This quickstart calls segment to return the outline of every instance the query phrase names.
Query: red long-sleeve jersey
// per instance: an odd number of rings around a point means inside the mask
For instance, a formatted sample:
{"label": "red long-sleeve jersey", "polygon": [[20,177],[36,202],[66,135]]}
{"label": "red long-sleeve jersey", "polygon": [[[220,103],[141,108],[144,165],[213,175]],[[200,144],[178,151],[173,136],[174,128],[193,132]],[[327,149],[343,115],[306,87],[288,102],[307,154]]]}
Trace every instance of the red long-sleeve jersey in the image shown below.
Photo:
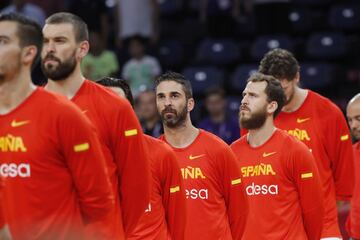
{"label": "red long-sleeve jersey", "polygon": [[[350,135],[345,118],[339,108],[328,99],[312,91],[308,90],[308,94],[304,102],[296,111],[289,113],[282,111],[275,119],[275,123],[276,127],[285,130],[307,145],[310,149],[315,159],[319,171],[322,184],[322,190],[324,194],[324,205],[325,211],[322,237],[341,237],[338,222],[336,200],[350,200],[354,185],[354,172],[353,155]],[[242,136],[246,131],[242,130]]]}
{"label": "red long-sleeve jersey", "polygon": [[242,177],[246,192],[249,204],[249,215],[243,239],[275,239],[303,239],[316,240],[320,239],[322,229],[323,209],[323,199],[321,187],[320,177],[315,163],[313,157],[306,146],[281,130],[276,130],[269,140],[259,147],[252,147],[248,144],[246,135],[234,142],[231,146],[241,166]]}
{"label": "red long-sleeve jersey", "polygon": [[353,238],[360,239],[360,142],[357,142],[357,143],[353,145],[354,154],[355,176],[356,181],[354,190],[353,197],[351,200],[351,207],[350,212],[347,223],[347,229],[349,233],[349,235]]}
{"label": "red long-sleeve jersey", "polygon": [[133,110],[127,100],[119,97],[106,88],[86,79],[76,94],[71,100],[76,104],[95,126],[97,130],[107,165],[108,171],[115,194],[116,199],[116,209],[112,217],[110,217],[107,227],[114,227],[115,231],[110,238],[124,238],[124,229],[126,234],[132,232],[147,206],[150,198],[150,168],[148,158],[145,153],[143,136],[141,127]]}
{"label": "red long-sleeve jersey", "polygon": [[[187,215],[185,235],[185,239],[189,240],[208,239],[206,240],[231,239],[241,239],[245,227],[248,210],[248,206],[247,201],[241,180],[240,166],[229,146],[216,136],[210,133],[200,129],[197,137],[187,148],[176,148],[172,147],[175,152],[181,170],[184,183],[187,208]],[[166,137],[161,135],[161,139],[166,142]]]}
{"label": "red long-sleeve jersey", "polygon": [[78,109],[75,105],[65,99],[38,88],[29,97],[10,113],[0,116],[0,173],[4,181],[3,198],[2,202],[6,221],[9,225],[13,239],[25,240],[30,239],[84,239],[84,223],[89,224],[101,221],[114,209],[114,198],[107,175],[104,158],[94,129],[89,121]]}
{"label": "red long-sleeve jersey", "polygon": [[133,240],[137,239],[142,240],[162,240],[166,239],[179,240],[184,240],[184,235],[186,216],[186,205],[183,185],[179,166],[175,155],[171,148],[165,143],[150,136],[144,135],[148,154],[150,157],[151,165],[152,181],[151,200],[146,210],[133,233],[129,236],[128,240]]}

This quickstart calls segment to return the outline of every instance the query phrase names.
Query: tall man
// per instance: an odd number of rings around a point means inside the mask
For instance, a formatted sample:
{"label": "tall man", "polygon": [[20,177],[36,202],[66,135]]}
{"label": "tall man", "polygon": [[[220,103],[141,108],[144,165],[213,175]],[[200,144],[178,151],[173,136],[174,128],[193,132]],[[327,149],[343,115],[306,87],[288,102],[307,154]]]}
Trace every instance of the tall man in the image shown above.
{"label": "tall man", "polygon": [[309,150],[304,144],[290,136],[284,131],[275,128],[274,119],[280,111],[285,101],[285,95],[279,81],[272,77],[261,74],[256,74],[248,79],[248,83],[243,93],[243,98],[240,108],[240,126],[249,129],[249,133],[233,143],[231,147],[240,162],[243,182],[246,187],[249,205],[249,217],[243,239],[301,239],[318,240],[321,234],[323,214],[323,206],[320,177],[314,160]]}
{"label": "tall man", "polygon": [[276,119],[274,124],[279,128],[285,130],[290,134],[294,136],[307,145],[313,154],[318,167],[323,188],[325,212],[322,238],[341,238],[338,224],[336,200],[350,200],[353,190],[354,174],[352,148],[350,134],[344,117],[339,108],[328,99],[310,90],[300,88],[298,85],[300,78],[300,68],[298,63],[294,56],[288,51],[281,49],[276,49],[267,53],[260,62],[259,71],[264,74],[271,75],[280,80],[281,84],[284,89],[286,96],[286,103]]}
{"label": "tall man", "polygon": [[149,165],[145,153],[141,128],[139,123],[129,103],[98,84],[85,79],[82,75],[80,67],[81,60],[85,56],[89,49],[87,26],[78,16],[68,13],[56,13],[48,18],[43,29],[44,39],[44,47],[42,53],[42,68],[44,73],[48,78],[46,89],[62,94],[73,101],[91,121],[96,127],[105,156],[109,174],[116,200],[116,210],[106,226],[112,233],[107,238],[124,238],[124,232],[132,232],[147,206],[149,201]]}
{"label": "tall man", "polygon": [[347,117],[348,121],[351,131],[353,137],[356,142],[353,146],[354,155],[355,177],[356,181],[355,184],[353,197],[351,200],[351,208],[347,226],[349,234],[353,239],[360,239],[360,92],[350,100],[347,107]]}
{"label": "tall man", "polygon": [[0,15],[0,176],[4,181],[1,205],[5,215],[5,219],[10,228],[13,239],[84,239],[84,224],[92,224],[103,221],[108,214],[114,210],[114,198],[106,172],[104,158],[99,147],[99,143],[92,125],[72,103],[33,85],[31,79],[31,69],[40,54],[43,40],[40,26],[33,22],[17,15]]}
{"label": "tall man", "polygon": [[[162,239],[183,240],[185,227],[186,211],[185,199],[182,179],[179,166],[174,153],[170,147],[165,143],[148,135],[144,135],[145,141],[151,166],[152,181],[151,198],[148,207],[133,232],[128,235],[128,240],[143,240]],[[96,82],[109,88],[121,97],[127,98],[131,105],[134,106],[134,99],[129,84],[125,80],[106,77]]]}
{"label": "tall man", "polygon": [[160,76],[156,81],[156,98],[158,111],[161,115],[164,128],[164,135],[160,138],[170,145],[175,152],[178,162],[180,166],[184,182],[188,214],[187,217],[187,227],[185,233],[185,239],[193,240],[198,239],[241,239],[244,229],[248,212],[248,206],[242,183],[239,164],[236,160],[234,155],[228,146],[221,139],[210,133],[196,128],[192,124],[190,116],[190,112],[194,107],[194,100],[192,96],[192,89],[190,83],[185,77],[180,74],[172,72],[168,72]]}

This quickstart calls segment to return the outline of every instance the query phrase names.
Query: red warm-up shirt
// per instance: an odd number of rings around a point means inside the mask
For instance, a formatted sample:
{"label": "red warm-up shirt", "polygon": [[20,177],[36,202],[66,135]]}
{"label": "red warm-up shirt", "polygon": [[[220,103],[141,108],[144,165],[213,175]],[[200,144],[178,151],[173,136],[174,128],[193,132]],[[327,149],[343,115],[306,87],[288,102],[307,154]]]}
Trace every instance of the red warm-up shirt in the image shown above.
{"label": "red warm-up shirt", "polygon": [[167,239],[178,240],[183,240],[186,220],[186,205],[183,185],[180,168],[173,150],[165,143],[150,136],[144,135],[146,147],[151,161],[152,187],[151,200],[146,210],[134,231],[129,237],[128,240],[163,240]]}
{"label": "red warm-up shirt", "polygon": [[[200,129],[197,137],[190,145],[184,148],[173,148],[180,166],[184,183],[187,208],[188,213],[186,223],[185,239],[190,240],[207,239],[207,240],[230,239],[241,239],[245,227],[248,210],[248,204],[242,184],[240,166],[233,153],[227,144],[214,135],[206,131]],[[166,137],[161,135],[161,139],[166,142]]]}
{"label": "red warm-up shirt", "polygon": [[13,239],[25,240],[30,239],[84,239],[84,224],[90,224],[102,221],[109,212],[114,211],[114,198],[107,175],[104,158],[100,148],[98,139],[90,122],[78,109],[74,104],[64,98],[38,88],[22,103],[8,114],[0,115],[0,173],[4,183],[2,203],[6,221],[9,225]]}
{"label": "red warm-up shirt", "polygon": [[249,215],[243,239],[260,240],[265,239],[269,240],[288,239],[319,240],[322,231],[323,207],[323,199],[321,187],[320,177],[315,163],[313,157],[305,145],[287,134],[281,130],[276,130],[269,140],[262,145],[257,147],[252,147],[248,144],[246,135],[234,142],[231,146],[241,166],[242,177],[249,204]]}
{"label": "red warm-up shirt", "polygon": [[109,175],[115,194],[116,208],[106,227],[112,227],[114,229],[109,237],[123,239],[124,233],[129,233],[133,231],[149,202],[150,196],[150,171],[149,160],[145,153],[144,140],[140,124],[131,106],[127,100],[119,97],[109,90],[102,86],[86,79],[76,94],[71,100],[76,104],[95,126],[98,133],[103,152],[104,153]]}

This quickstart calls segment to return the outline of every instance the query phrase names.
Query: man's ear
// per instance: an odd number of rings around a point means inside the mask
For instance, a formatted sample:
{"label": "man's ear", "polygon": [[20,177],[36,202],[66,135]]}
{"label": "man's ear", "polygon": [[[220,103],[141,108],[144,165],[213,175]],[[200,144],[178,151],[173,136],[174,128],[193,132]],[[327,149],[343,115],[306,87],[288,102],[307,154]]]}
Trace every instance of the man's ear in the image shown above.
{"label": "man's ear", "polygon": [[31,46],[27,46],[22,49],[21,57],[21,61],[26,65],[32,65],[33,61],[34,62],[37,55],[38,51],[37,47],[33,45],[29,45]]}
{"label": "man's ear", "polygon": [[79,44],[78,53],[77,57],[80,59],[84,58],[87,54],[89,52],[90,46],[89,42],[87,41],[83,41]]}

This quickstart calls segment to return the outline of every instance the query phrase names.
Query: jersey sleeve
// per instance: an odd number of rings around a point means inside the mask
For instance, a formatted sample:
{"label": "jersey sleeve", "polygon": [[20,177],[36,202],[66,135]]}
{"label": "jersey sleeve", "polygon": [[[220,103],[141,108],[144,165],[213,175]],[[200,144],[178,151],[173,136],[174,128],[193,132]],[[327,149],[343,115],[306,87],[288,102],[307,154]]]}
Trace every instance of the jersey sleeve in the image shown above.
{"label": "jersey sleeve", "polygon": [[124,228],[126,234],[131,233],[135,228],[137,223],[143,214],[150,200],[150,171],[149,160],[146,154],[144,143],[144,138],[142,132],[141,127],[133,110],[129,103],[125,100],[119,98],[119,103],[113,103],[121,105],[113,114],[112,119],[109,120],[113,126],[112,137],[116,141],[113,141],[113,149],[115,161],[117,165],[119,173],[119,188],[121,205],[122,209]]}
{"label": "jersey sleeve", "polygon": [[164,175],[162,190],[163,188],[163,194],[162,199],[163,205],[165,209],[165,214],[169,231],[171,236],[171,239],[176,240],[180,240],[184,239],[184,235],[186,220],[186,203],[183,182],[180,169],[175,155],[170,148],[164,148],[164,156],[162,160],[163,165],[162,169],[163,177]]}
{"label": "jersey sleeve", "polygon": [[58,118],[57,126],[57,132],[60,150],[65,159],[65,163],[69,169],[72,176],[74,185],[77,191],[79,204],[84,223],[88,224],[102,221],[114,208],[114,196],[112,192],[109,180],[107,176],[107,171],[104,158],[100,148],[100,143],[93,127],[87,118],[76,108],[72,106],[69,106],[63,110]]}
{"label": "jersey sleeve", "polygon": [[323,140],[328,144],[325,145],[326,151],[329,156],[331,160],[331,165],[335,186],[336,195],[338,200],[350,200],[354,186],[354,165],[352,145],[351,140],[351,136],[345,119],[342,113],[339,109],[334,106],[333,113],[330,118],[326,118],[326,122],[322,125],[326,126],[326,130],[323,132],[326,132],[327,136],[322,136],[326,139]]}
{"label": "jersey sleeve", "polygon": [[227,208],[229,221],[233,239],[241,239],[245,229],[246,221],[248,213],[248,203],[241,177],[240,165],[230,147],[224,146],[225,147],[219,148],[218,157],[219,170],[221,175],[224,198]]}
{"label": "jersey sleeve", "polygon": [[347,223],[347,228],[350,236],[357,239],[360,239],[360,151],[354,149],[354,155],[356,160],[355,162],[355,166],[356,180],[353,197],[352,196],[351,203],[351,208],[349,216]]}
{"label": "jersey sleeve", "polygon": [[316,240],[320,239],[322,228],[322,224],[318,224],[323,221],[324,212],[323,203],[323,196],[320,177],[315,161],[315,160],[307,147],[302,143],[298,141],[298,146],[294,146],[290,156],[291,162],[291,168],[292,178],[296,185],[298,190],[305,230],[307,234],[309,240]]}

